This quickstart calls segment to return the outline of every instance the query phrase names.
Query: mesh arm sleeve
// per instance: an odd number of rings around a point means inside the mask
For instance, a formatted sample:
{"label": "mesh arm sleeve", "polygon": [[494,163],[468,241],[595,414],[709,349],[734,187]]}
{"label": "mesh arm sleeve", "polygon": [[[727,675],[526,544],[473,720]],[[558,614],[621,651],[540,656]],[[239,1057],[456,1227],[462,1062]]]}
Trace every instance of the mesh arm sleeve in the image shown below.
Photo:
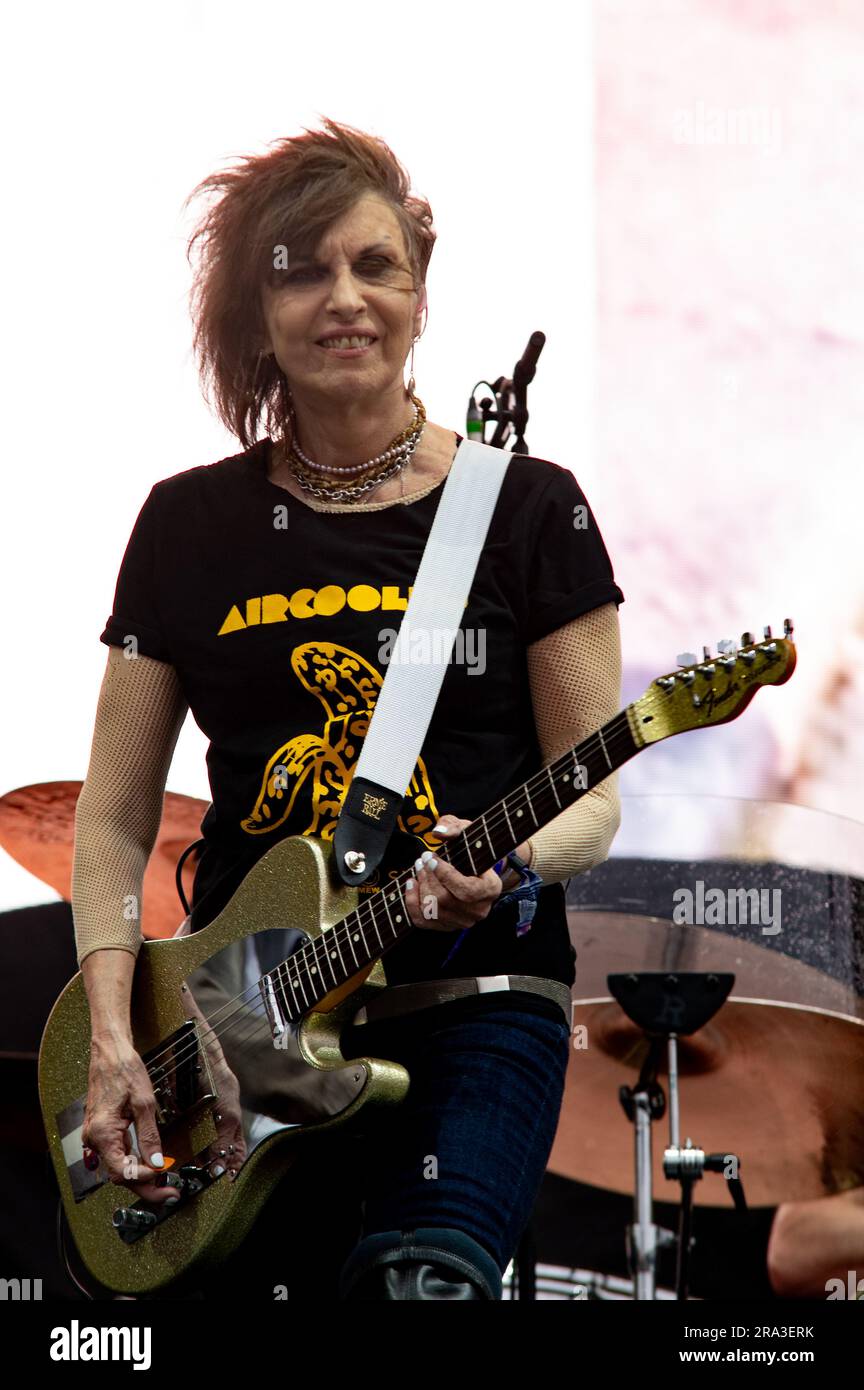
{"label": "mesh arm sleeve", "polygon": [[[605,604],[576,618],[528,647],[527,658],[537,733],[545,765],[608,721],[621,707],[621,659],[619,622],[615,603]],[[617,771],[589,791],[530,838],[532,868],[547,883],[563,881],[604,861],[621,821]]]}
{"label": "mesh arm sleeve", "polygon": [[124,949],[137,956],[141,942],[140,906],[143,877],[160,825],[165,784],[176,744],[188,708],[173,665],[140,655],[128,660],[120,647],[111,646],[99,696],[89,766],[76,808],[72,892],[72,905],[78,965],[93,951],[107,947]]}

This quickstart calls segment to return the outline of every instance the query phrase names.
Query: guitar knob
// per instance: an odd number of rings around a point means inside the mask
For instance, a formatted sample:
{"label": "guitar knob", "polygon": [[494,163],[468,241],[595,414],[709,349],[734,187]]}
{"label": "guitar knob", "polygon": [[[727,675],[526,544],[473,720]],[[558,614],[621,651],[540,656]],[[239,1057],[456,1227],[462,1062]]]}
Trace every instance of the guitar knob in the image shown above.
{"label": "guitar knob", "polygon": [[112,1218],[112,1224],[114,1228],[119,1230],[136,1231],[146,1230],[156,1224],[157,1219],[154,1213],[141,1211],[130,1208],[121,1208],[114,1211]]}

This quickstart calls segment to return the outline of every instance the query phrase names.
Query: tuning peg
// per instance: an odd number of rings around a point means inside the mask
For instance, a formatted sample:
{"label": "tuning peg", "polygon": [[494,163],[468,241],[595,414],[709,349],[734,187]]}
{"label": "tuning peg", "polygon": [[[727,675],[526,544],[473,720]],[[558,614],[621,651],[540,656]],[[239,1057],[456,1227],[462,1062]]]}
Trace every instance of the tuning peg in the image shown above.
{"label": "tuning peg", "polygon": [[741,646],[748,646],[754,643],[754,635],[750,631],[742,633]]}
{"label": "tuning peg", "polygon": [[682,652],[676,658],[676,663],[681,667],[692,666],[697,662],[697,658],[695,654],[690,652]]}
{"label": "tuning peg", "polygon": [[763,631],[765,641],[766,640],[770,640],[772,636],[772,630],[770,625],[765,625]]}
{"label": "tuning peg", "polygon": [[792,636],[794,629],[793,621],[787,617],[784,621],[784,637],[789,638]]}
{"label": "tuning peg", "polygon": [[707,662],[711,660],[712,654],[708,646],[703,645],[703,661]]}
{"label": "tuning peg", "polygon": [[732,639],[720,639],[717,644],[718,652],[725,655],[727,654],[734,653],[737,649],[737,645]]}

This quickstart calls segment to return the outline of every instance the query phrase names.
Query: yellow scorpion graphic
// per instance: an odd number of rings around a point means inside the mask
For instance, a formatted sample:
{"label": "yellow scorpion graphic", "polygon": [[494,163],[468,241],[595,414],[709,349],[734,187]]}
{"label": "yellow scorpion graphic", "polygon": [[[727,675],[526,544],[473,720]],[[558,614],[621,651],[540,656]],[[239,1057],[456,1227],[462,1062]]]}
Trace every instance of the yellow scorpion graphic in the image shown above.
{"label": "yellow scorpion graphic", "polygon": [[[358,653],[334,643],[312,642],[295,647],[290,662],[296,679],[323,704],[324,721],[322,734],[300,734],[290,739],[274,752],[267,764],[254,808],[240,826],[249,835],[270,833],[286,822],[307,784],[311,782],[311,818],[306,828],[298,833],[315,835],[330,842],[384,678]],[[430,849],[440,844],[440,838],[430,833],[439,817],[424,761],[419,758],[397,822],[400,829],[421,839]]]}

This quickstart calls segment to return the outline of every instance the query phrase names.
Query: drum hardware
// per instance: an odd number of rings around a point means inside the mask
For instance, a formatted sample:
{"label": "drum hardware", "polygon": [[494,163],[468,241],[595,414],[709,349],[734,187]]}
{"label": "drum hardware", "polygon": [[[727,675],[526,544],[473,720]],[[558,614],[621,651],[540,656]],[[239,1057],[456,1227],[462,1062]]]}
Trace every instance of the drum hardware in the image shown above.
{"label": "drum hardware", "polygon": [[[71,900],[75,809],[84,783],[76,781],[55,781],[19,787],[0,796],[0,845],[16,862],[66,900]],[[177,884],[178,861],[188,848],[200,839],[200,825],[209,803],[180,793],[165,792],[163,799],[163,812],[155,844],[142,881],[142,911],[143,935],[160,939],[173,936],[181,916]],[[190,895],[196,862],[194,855],[188,865],[184,861],[181,872]]]}
{"label": "drum hardware", "polygon": [[[688,1139],[681,1147],[678,1081],[678,1039],[696,1033],[706,1025],[723,1006],[735,982],[734,974],[641,972],[607,976],[608,989],[628,1018],[641,1029],[651,1043],[636,1085],[619,1087],[619,1100],[634,1129],[635,1173],[634,1219],[627,1232],[627,1250],[637,1300],[655,1300],[658,1249],[677,1244],[676,1295],[679,1300],[687,1299],[688,1271],[691,1248],[692,1188],[706,1170],[724,1174],[737,1209],[746,1213],[746,1203],[740,1178],[740,1158],[730,1153],[707,1154]],[[680,1183],[682,1191],[678,1237],[653,1223],[652,1148],[651,1125],[666,1113],[666,1098],[657,1076],[664,1049],[668,1060],[670,1139],[664,1154],[664,1174]]]}

